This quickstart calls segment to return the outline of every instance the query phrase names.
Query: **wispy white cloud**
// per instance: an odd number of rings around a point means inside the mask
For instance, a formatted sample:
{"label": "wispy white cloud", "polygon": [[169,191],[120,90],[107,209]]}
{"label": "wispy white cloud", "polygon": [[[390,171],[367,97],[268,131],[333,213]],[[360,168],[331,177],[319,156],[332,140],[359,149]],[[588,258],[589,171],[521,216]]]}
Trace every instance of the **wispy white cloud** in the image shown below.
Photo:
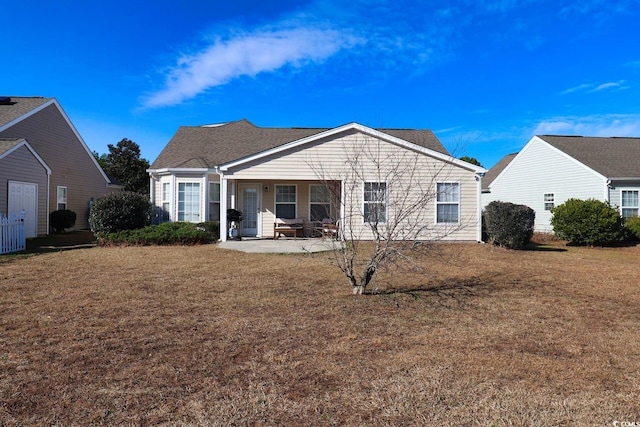
{"label": "wispy white cloud", "polygon": [[562,95],[565,95],[575,93],[591,93],[600,92],[608,90],[624,90],[629,88],[625,80],[620,80],[616,82],[607,82],[599,84],[591,84],[585,83],[565,90],[559,93]]}
{"label": "wispy white cloud", "polygon": [[581,117],[557,117],[542,121],[538,123],[533,134],[556,134],[609,137],[614,136],[640,136],[640,114],[612,114],[610,115],[596,115]]}
{"label": "wispy white cloud", "polygon": [[624,80],[621,80],[617,82],[609,82],[601,84],[596,87],[591,91],[595,92],[599,92],[604,90],[613,89],[626,89],[629,88],[627,87]]}
{"label": "wispy white cloud", "polygon": [[593,84],[582,84],[565,90],[560,93],[563,95],[577,92],[581,92],[586,91],[593,88]]}
{"label": "wispy white cloud", "polygon": [[264,72],[271,72],[286,66],[298,68],[308,64],[321,62],[340,51],[362,42],[359,38],[333,30],[298,28],[279,30],[264,30],[243,34],[227,39],[218,38],[205,48],[193,54],[183,54],[174,66],[169,69],[163,89],[148,95],[143,100],[143,105],[148,108],[160,107],[178,104],[216,86],[222,85],[237,77],[244,76],[252,77]]}

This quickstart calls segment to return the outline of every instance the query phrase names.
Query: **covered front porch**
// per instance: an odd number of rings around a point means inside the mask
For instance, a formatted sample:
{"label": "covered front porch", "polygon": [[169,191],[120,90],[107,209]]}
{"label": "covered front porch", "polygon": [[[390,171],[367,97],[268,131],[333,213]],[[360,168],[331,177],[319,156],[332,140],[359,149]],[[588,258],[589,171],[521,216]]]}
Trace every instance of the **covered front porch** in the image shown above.
{"label": "covered front porch", "polygon": [[[278,240],[282,234],[277,232],[276,224],[285,221],[296,224],[295,240],[321,237],[321,230],[323,222],[337,223],[342,214],[340,207],[342,190],[340,181],[300,180],[275,180],[271,179],[255,180],[246,180],[228,179],[223,176],[221,180],[220,209],[221,241],[234,240],[230,237],[236,235],[244,240],[249,238]],[[237,223],[229,221],[226,214],[228,209],[234,209],[242,213],[242,220]],[[288,236],[294,236],[294,233],[284,233]],[[229,233],[230,229],[235,227],[235,231]]]}

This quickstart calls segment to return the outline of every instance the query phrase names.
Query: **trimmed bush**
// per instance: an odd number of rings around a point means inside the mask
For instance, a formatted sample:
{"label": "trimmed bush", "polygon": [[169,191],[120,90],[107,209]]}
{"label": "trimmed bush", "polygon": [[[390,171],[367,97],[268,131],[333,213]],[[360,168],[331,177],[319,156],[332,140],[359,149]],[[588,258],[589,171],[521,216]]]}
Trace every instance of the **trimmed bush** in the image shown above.
{"label": "trimmed bush", "polygon": [[205,231],[208,235],[211,241],[217,241],[220,237],[220,225],[218,221],[206,221],[208,222],[197,223],[197,228]]}
{"label": "trimmed bush", "polygon": [[530,207],[506,202],[494,201],[489,204],[485,209],[483,215],[484,229],[486,233],[488,241],[494,244],[511,249],[524,249],[529,243],[533,235],[535,218],[535,212]]}
{"label": "trimmed bush", "polygon": [[65,209],[51,212],[49,217],[50,221],[50,225],[55,233],[64,232],[64,230],[68,228],[72,228],[75,224],[77,216],[75,212],[70,210]]}
{"label": "trimmed bush", "polygon": [[99,243],[104,246],[113,245],[131,245],[138,246],[161,245],[192,245],[209,243],[212,239],[210,234],[197,224],[182,222],[168,222],[158,225],[153,225],[138,229],[121,231],[114,233],[110,233],[100,234]]}
{"label": "trimmed bush", "polygon": [[571,244],[579,245],[602,246],[623,241],[625,233],[623,220],[618,211],[607,202],[591,199],[587,200],[569,199],[564,203],[552,209],[551,223],[557,236]]}
{"label": "trimmed bush", "polygon": [[625,223],[625,226],[627,230],[629,235],[632,239],[640,241],[640,217],[631,217],[633,218],[628,218]]}
{"label": "trimmed bush", "polygon": [[130,230],[142,228],[148,225],[150,221],[151,204],[147,196],[133,192],[121,191],[108,194],[96,200],[91,209],[89,217],[89,223],[92,231],[96,234],[112,233],[125,230]]}

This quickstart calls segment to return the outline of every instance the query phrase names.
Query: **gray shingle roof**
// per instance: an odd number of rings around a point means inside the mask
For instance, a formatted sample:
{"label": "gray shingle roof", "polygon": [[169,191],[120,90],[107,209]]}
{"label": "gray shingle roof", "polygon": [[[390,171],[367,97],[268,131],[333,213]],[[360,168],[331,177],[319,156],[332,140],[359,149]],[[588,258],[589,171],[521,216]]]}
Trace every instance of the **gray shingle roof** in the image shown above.
{"label": "gray shingle roof", "polygon": [[9,123],[52,99],[53,98],[33,97],[10,97],[10,102],[6,103],[0,103],[0,127]]}
{"label": "gray shingle roof", "polygon": [[640,138],[620,137],[592,137],[570,136],[542,135],[538,137],[606,177],[611,178],[640,178]]}
{"label": "gray shingle roof", "polygon": [[[175,168],[210,168],[230,162],[291,142],[329,130],[331,128],[266,128],[258,127],[246,120],[241,120],[217,126],[181,126],[152,165],[150,169]],[[377,129],[380,131],[401,139],[429,148],[444,154],[449,153],[431,131],[425,130],[395,129]]]}
{"label": "gray shingle roof", "polygon": [[519,153],[512,153],[505,156],[497,162],[494,166],[490,168],[484,176],[482,180],[482,191],[486,191],[493,181],[506,167],[515,157]]}
{"label": "gray shingle roof", "polygon": [[0,139],[0,155],[1,157],[4,153],[8,151],[22,141],[24,139],[18,139],[14,138],[12,139]]}

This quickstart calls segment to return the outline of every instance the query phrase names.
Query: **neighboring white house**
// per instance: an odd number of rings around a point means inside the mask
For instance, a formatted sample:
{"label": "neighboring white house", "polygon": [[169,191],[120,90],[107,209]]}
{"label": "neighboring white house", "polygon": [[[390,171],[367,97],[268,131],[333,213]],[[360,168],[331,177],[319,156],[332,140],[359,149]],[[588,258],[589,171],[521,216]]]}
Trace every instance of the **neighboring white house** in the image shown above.
{"label": "neighboring white house", "polygon": [[536,211],[535,231],[552,232],[550,221],[552,216],[550,209],[571,198],[584,199],[594,199],[608,202],[619,210],[623,217],[634,217],[639,215],[640,167],[640,138],[561,136],[539,135],[532,138],[518,154],[509,154],[488,171],[484,179],[482,201],[483,207],[496,200],[526,205]]}
{"label": "neighboring white house", "polygon": [[[227,240],[227,209],[234,208],[243,213],[240,232],[243,237],[273,237],[276,218],[301,219],[308,224],[328,217],[336,221],[343,220],[347,212],[362,212],[361,228],[366,229],[366,214],[374,211],[383,218],[393,214],[394,202],[386,199],[392,188],[403,183],[389,182],[391,167],[414,171],[412,179],[419,184],[406,192],[411,197],[420,193],[418,187],[427,188],[435,197],[425,213],[431,234],[423,237],[473,241],[481,240],[480,207],[481,176],[487,170],[452,157],[430,130],[374,129],[355,123],[333,128],[259,128],[244,119],[226,124],[180,128],[148,170],[151,180],[151,199],[156,208],[158,221],[220,221],[221,239]],[[354,156],[365,152],[378,156],[378,164],[367,164],[362,156],[362,176],[356,179],[348,173]]]}

